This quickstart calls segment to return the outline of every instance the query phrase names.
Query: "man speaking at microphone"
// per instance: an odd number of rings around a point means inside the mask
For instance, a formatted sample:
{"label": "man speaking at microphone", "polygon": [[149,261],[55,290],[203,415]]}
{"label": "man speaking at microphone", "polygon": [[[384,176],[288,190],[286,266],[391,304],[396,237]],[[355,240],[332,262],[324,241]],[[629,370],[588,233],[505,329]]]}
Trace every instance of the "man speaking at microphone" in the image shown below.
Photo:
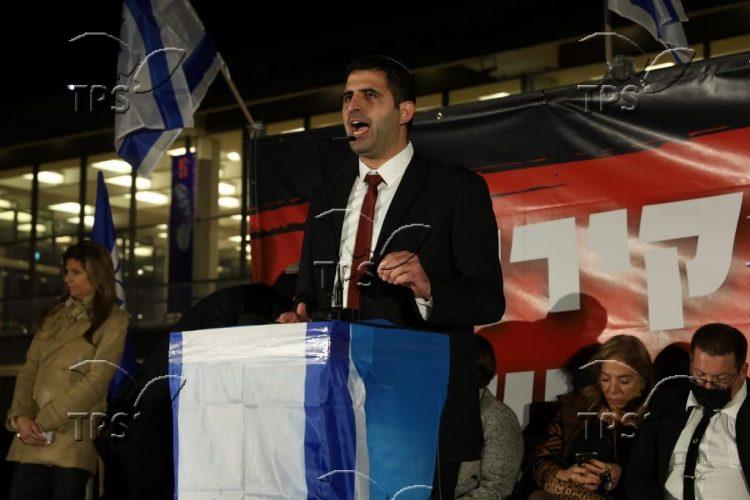
{"label": "man speaking at microphone", "polygon": [[[280,315],[278,322],[307,322],[315,310],[337,305],[357,311],[360,319],[379,318],[410,328],[447,333],[450,337],[451,353],[449,386],[441,423],[435,498],[453,498],[460,461],[479,459],[483,442],[479,410],[472,327],[499,321],[505,308],[499,259],[497,227],[486,182],[480,176],[460,167],[427,160],[418,154],[408,139],[416,101],[413,76],[403,65],[385,56],[367,56],[354,60],[346,70],[346,84],[342,97],[342,118],[352,151],[356,154],[328,184],[312,193],[304,239],[297,289],[296,310]],[[336,276],[325,275],[320,263],[339,263]],[[343,289],[343,304],[336,304],[334,288]]]}

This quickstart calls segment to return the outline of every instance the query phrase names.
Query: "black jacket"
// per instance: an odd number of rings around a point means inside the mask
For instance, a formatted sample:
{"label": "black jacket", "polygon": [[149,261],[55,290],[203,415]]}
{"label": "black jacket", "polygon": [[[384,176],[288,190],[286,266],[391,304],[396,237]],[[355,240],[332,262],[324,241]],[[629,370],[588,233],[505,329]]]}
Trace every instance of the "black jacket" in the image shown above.
{"label": "black jacket", "polygon": [[[459,167],[426,160],[415,154],[406,170],[384,220],[374,253],[375,267],[381,255],[402,250],[416,252],[431,282],[433,306],[428,322],[421,318],[412,293],[407,287],[390,285],[376,278],[360,293],[360,319],[381,318],[400,326],[449,334],[451,339],[451,368],[447,400],[442,418],[440,441],[440,459],[446,461],[477,459],[481,450],[482,438],[473,343],[473,326],[499,321],[505,309],[499,256],[497,227],[487,186],[480,176]],[[320,218],[314,217],[330,210],[345,208],[358,171],[358,159],[353,155],[337,176],[328,180],[327,191],[319,187],[311,196],[297,288],[297,301],[305,302],[309,311],[330,305],[330,294],[334,277],[332,268],[315,267],[315,261],[337,262],[344,212],[338,211]],[[398,231],[384,250],[385,244],[396,230],[410,224],[430,225]]]}
{"label": "black jacket", "polygon": [[[629,499],[664,499],[664,488],[669,472],[669,464],[676,443],[687,422],[689,414],[685,407],[690,390],[690,383],[682,381],[662,391],[657,390],[640,429],[638,436],[632,447],[626,475],[626,487]],[[736,438],[739,457],[745,479],[750,485],[750,398],[746,397],[738,413],[736,423]]]}

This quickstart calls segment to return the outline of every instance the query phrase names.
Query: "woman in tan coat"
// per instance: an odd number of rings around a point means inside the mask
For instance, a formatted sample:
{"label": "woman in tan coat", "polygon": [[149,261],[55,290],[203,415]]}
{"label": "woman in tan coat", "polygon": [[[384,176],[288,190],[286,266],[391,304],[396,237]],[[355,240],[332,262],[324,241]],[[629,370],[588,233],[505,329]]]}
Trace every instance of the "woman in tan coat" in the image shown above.
{"label": "woman in tan coat", "polygon": [[41,499],[80,500],[84,498],[87,480],[96,470],[97,459],[93,440],[97,422],[90,426],[88,415],[105,410],[108,386],[122,355],[129,316],[115,304],[115,279],[110,255],[100,244],[84,241],[68,248],[63,257],[66,291],[58,302],[49,309],[28,350],[26,362],[17,377],[13,401],[6,418],[6,427],[16,433],[6,460],[19,462],[11,488],[10,499]]}

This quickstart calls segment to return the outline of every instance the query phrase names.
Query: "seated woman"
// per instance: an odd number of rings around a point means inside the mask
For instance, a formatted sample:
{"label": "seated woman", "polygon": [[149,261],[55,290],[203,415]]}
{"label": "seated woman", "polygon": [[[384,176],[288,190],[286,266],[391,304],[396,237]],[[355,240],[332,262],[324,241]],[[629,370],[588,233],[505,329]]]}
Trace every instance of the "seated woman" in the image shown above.
{"label": "seated woman", "polygon": [[[105,409],[108,386],[123,352],[128,316],[115,303],[115,279],[111,256],[100,244],[84,241],[68,248],[63,257],[65,292],[61,298],[45,315],[41,326],[31,342],[24,365],[17,376],[13,400],[7,416],[6,427],[16,433],[6,460],[18,462],[10,492],[10,500],[46,499],[79,500],[84,498],[87,481],[98,465],[88,416]],[[85,414],[78,429],[72,413]]]}
{"label": "seated woman", "polygon": [[487,339],[479,335],[475,335],[475,348],[480,398],[480,410],[484,439],[481,460],[461,463],[455,495],[457,499],[505,499],[511,494],[517,480],[523,454],[523,440],[519,423],[516,416],[509,407],[497,400],[487,387],[497,372],[496,358],[492,346]]}
{"label": "seated woman", "polygon": [[531,458],[532,475],[540,490],[529,498],[564,498],[581,499],[624,498],[624,486],[620,481],[632,441],[643,412],[642,403],[654,384],[654,371],[648,351],[635,336],[619,335],[611,338],[602,345],[589,364],[597,382],[577,392],[560,396],[560,409],[547,431],[547,438],[538,445]]}

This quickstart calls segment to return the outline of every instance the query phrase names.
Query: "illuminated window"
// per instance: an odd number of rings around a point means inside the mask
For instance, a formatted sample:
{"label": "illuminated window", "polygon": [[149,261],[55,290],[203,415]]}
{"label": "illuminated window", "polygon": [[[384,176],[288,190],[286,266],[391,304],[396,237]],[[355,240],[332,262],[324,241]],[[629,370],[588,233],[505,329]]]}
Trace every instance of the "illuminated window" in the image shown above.
{"label": "illuminated window", "polygon": [[743,35],[739,36],[713,41],[710,44],[711,57],[718,57],[743,52],[750,50],[750,35]]}
{"label": "illuminated window", "polygon": [[336,125],[340,125],[343,123],[341,114],[340,110],[335,112],[328,113],[312,116],[310,119],[310,124],[311,128],[319,128]]}
{"label": "illuminated window", "polygon": [[449,102],[451,105],[474,101],[500,98],[521,92],[521,84],[520,79],[513,79],[486,84],[468,88],[451,91],[449,95]]}
{"label": "illuminated window", "polygon": [[299,132],[304,131],[304,121],[301,117],[297,119],[290,120],[279,122],[271,123],[267,124],[266,129],[268,135],[272,135],[290,133]]}

